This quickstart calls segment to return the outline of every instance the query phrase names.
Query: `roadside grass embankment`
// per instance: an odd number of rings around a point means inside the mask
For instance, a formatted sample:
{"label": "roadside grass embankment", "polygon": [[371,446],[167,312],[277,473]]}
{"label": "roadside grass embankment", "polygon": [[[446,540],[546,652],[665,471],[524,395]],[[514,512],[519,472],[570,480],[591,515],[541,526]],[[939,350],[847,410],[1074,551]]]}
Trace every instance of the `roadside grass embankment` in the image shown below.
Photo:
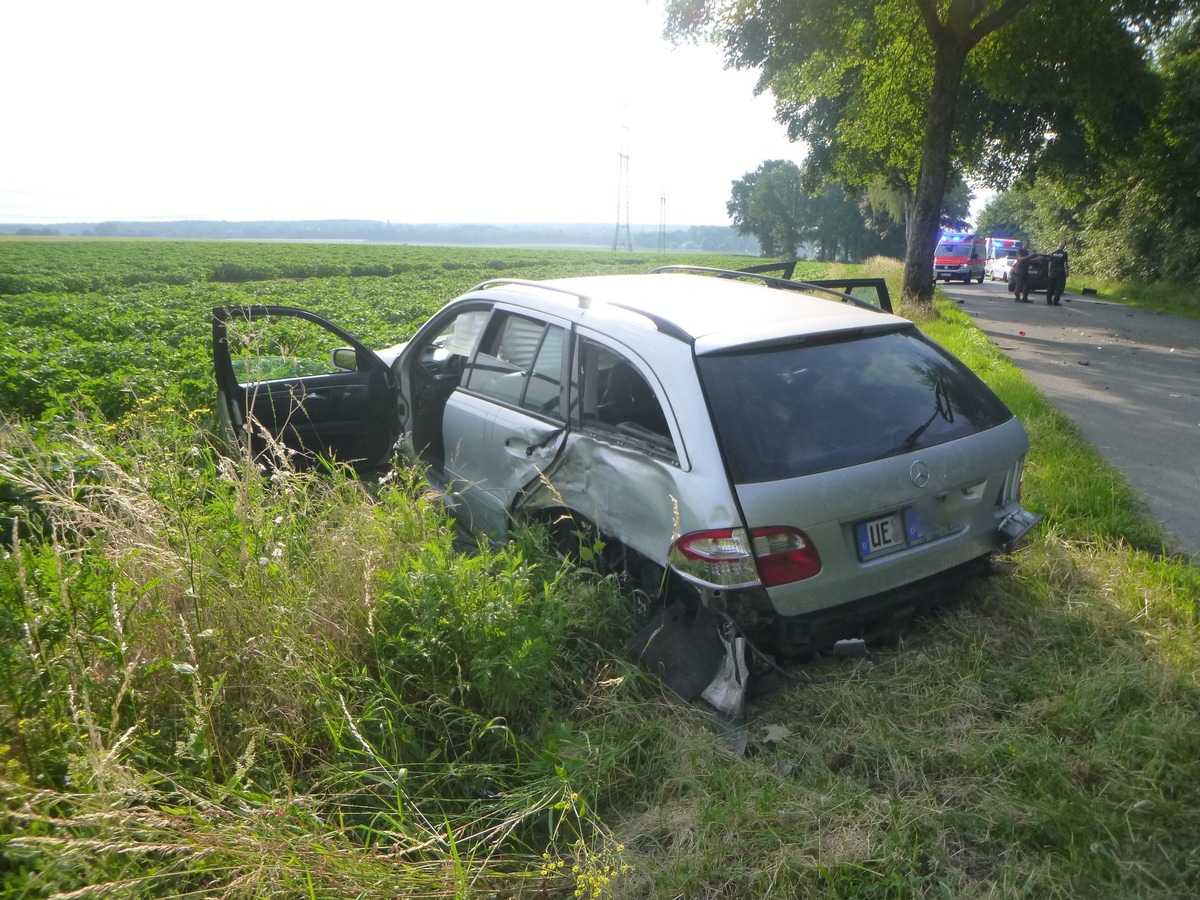
{"label": "roadside grass embankment", "polygon": [[1162,281],[1148,282],[1120,282],[1079,276],[1069,279],[1067,289],[1074,292],[1080,292],[1085,288],[1096,290],[1098,298],[1157,312],[1170,314],[1195,319],[1200,317],[1200,300],[1194,284]]}
{"label": "roadside grass embankment", "polygon": [[[734,760],[702,711],[677,702],[631,666],[619,650],[634,611],[615,586],[546,555],[536,534],[467,556],[454,551],[452,526],[408,470],[371,487],[344,476],[285,472],[271,479],[212,445],[205,411],[180,409],[175,393],[139,397],[117,416],[74,418],[62,397],[41,420],[12,418],[0,431],[0,482],[11,518],[0,573],[0,892],[17,896],[835,897],[1162,897],[1200,894],[1200,695],[1196,617],[1200,571],[1161,552],[1161,534],[1126,485],[951,303],[921,325],[979,372],[1024,421],[1031,435],[1024,502],[1047,517],[1027,544],[892,646],[874,648],[875,662],[813,658],[802,669],[820,683],[795,685],[752,702],[748,756]],[[262,282],[255,296],[286,293],[294,305],[362,296],[353,281]],[[125,295],[96,295],[87,309],[124,309]],[[203,317],[211,287],[185,313]],[[462,270],[471,283],[504,272]],[[891,281],[899,296],[895,266],[874,263]]]}

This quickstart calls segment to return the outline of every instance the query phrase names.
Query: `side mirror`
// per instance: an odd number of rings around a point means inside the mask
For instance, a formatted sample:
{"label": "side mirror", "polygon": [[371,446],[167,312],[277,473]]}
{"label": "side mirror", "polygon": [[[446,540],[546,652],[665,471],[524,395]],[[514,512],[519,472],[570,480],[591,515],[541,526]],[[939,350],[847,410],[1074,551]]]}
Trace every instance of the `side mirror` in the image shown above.
{"label": "side mirror", "polygon": [[330,360],[333,367],[338,370],[345,371],[354,371],[357,367],[357,353],[353,348],[347,347],[339,347],[331,351]]}

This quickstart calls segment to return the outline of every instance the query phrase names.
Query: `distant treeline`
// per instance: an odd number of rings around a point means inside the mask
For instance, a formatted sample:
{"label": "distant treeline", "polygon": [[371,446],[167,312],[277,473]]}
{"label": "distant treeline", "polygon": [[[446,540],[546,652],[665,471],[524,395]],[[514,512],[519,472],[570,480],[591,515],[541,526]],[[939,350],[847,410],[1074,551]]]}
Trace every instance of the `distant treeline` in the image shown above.
{"label": "distant treeline", "polygon": [[[615,226],[596,224],[404,224],[364,220],[317,220],[309,221],[167,221],[157,222],[119,221],[46,225],[0,224],[0,234],[27,236],[69,236],[146,238],[341,241],[488,246],[554,246],[584,248],[605,248],[613,246]],[[760,249],[756,238],[739,236],[727,226],[693,226],[668,230],[662,235],[656,227],[630,227],[629,236],[636,251],[693,251],[758,254]],[[624,229],[620,230],[619,250],[629,246]]]}

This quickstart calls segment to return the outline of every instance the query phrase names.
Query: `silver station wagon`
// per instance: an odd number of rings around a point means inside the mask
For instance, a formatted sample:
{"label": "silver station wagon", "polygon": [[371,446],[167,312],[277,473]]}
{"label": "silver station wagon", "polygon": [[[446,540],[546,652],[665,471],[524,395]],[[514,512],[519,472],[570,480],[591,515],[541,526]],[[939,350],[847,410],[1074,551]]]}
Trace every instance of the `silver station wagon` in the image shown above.
{"label": "silver station wagon", "polygon": [[650,274],[483,283],[443,307],[407,343],[373,351],[333,324],[302,310],[279,307],[218,308],[212,316],[219,408],[230,434],[263,459],[336,460],[365,471],[388,465],[396,450],[425,466],[429,482],[452,508],[462,529],[502,539],[516,521],[544,521],[559,538],[581,532],[600,536],[606,558],[648,591],[698,600],[749,638],[788,656],[863,633],[871,624],[910,612],[954,583],[985,570],[990,554],[1019,540],[1038,519],[1019,504],[1023,462],[1030,443],[1020,422],[967,367],[891,310],[884,284],[876,280],[808,285],[771,276],[671,267]]}

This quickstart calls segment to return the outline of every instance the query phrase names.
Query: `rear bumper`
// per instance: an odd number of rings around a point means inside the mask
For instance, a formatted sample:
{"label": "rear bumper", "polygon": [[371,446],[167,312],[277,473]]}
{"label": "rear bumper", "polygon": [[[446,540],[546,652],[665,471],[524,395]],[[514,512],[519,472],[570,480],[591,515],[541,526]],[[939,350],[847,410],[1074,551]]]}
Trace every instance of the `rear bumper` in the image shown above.
{"label": "rear bumper", "polygon": [[732,592],[726,598],[728,610],[752,639],[776,650],[784,656],[797,656],[828,648],[841,639],[892,637],[918,613],[943,605],[952,599],[950,593],[965,581],[992,574],[991,554],[986,554],[926,578],[854,601],[793,616],[764,615],[771,601],[755,590]]}

